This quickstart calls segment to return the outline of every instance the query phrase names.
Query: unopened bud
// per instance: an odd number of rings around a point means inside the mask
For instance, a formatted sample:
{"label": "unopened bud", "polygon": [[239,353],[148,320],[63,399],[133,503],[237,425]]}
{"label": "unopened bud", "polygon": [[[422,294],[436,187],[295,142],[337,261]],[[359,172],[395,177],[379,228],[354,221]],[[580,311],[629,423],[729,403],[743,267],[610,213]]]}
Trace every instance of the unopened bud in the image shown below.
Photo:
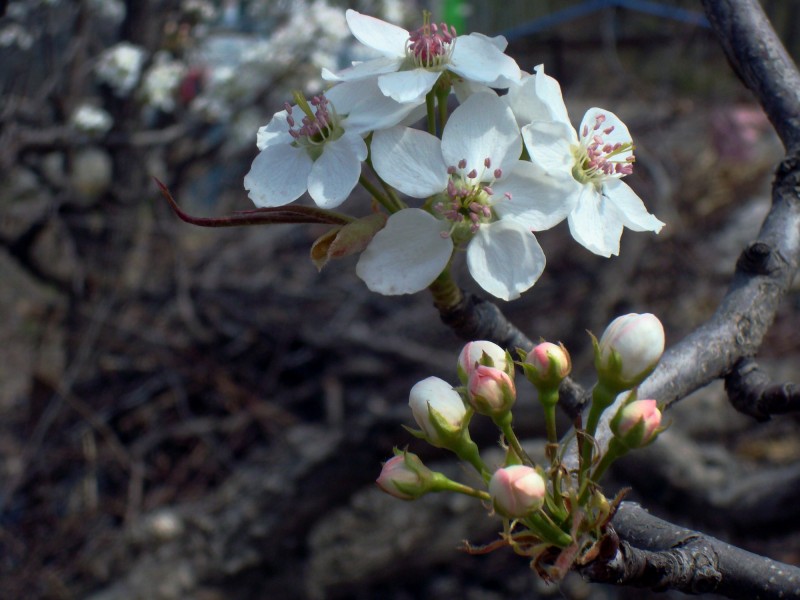
{"label": "unopened bud", "polygon": [[447,447],[459,438],[464,427],[467,409],[459,393],[448,383],[438,377],[430,377],[419,382],[412,387],[409,397],[409,404],[416,422],[422,430],[428,442],[437,447]]}
{"label": "unopened bud", "polygon": [[640,448],[653,441],[659,432],[662,415],[657,406],[656,400],[650,399],[632,401],[621,408],[612,420],[610,425],[613,432],[629,449]]}
{"label": "unopened bud", "polygon": [[470,405],[480,414],[492,417],[498,417],[507,413],[513,405],[516,399],[516,392],[514,382],[504,370],[483,365],[477,365],[468,379],[468,397]]}
{"label": "unopened bud", "polygon": [[543,342],[534,347],[527,355],[522,366],[526,376],[537,388],[553,389],[558,387],[562,380],[568,376],[571,371],[571,360],[569,354],[563,344],[558,345],[548,342]]}
{"label": "unopened bud", "polygon": [[500,369],[513,377],[513,364],[507,358],[507,354],[501,347],[494,343],[489,341],[480,340],[467,343],[463,348],[459,356],[457,368],[459,378],[462,384],[466,385],[472,372],[478,364],[494,367]]}
{"label": "unopened bud", "polygon": [[416,454],[405,452],[395,456],[383,464],[383,468],[376,482],[383,491],[397,498],[405,500],[413,500],[433,490],[434,486],[434,474],[422,462]]}
{"label": "unopened bud", "polygon": [[637,314],[633,313],[616,318],[606,329],[595,348],[595,366],[599,377],[609,388],[620,391],[633,388],[643,381],[655,368],[664,350],[665,340],[664,329],[658,318],[651,314]]}
{"label": "unopened bud", "polygon": [[496,470],[489,481],[489,491],[495,510],[502,515],[509,518],[522,518],[541,508],[544,502],[546,488],[544,480],[538,472],[531,467],[523,465],[513,465]]}

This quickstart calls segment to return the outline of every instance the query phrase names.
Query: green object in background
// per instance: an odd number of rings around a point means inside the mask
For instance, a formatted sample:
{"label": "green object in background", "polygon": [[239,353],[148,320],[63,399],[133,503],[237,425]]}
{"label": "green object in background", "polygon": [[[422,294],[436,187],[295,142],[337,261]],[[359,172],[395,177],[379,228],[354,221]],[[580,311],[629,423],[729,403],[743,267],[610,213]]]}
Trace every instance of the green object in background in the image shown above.
{"label": "green object in background", "polygon": [[461,35],[465,33],[465,23],[463,7],[463,0],[444,0],[443,5],[443,21],[449,25],[454,26],[458,35]]}

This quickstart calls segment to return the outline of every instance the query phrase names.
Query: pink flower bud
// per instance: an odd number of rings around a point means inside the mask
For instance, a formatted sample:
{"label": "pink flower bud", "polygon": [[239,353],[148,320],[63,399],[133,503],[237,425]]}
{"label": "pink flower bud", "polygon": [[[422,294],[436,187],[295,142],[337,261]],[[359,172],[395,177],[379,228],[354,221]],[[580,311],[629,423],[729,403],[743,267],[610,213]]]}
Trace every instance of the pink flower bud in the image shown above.
{"label": "pink flower bud", "polygon": [[634,401],[622,407],[612,421],[611,426],[613,432],[619,438],[630,448],[640,448],[650,443],[657,435],[662,416],[655,400],[648,399]]}
{"label": "pink flower bud", "polygon": [[397,498],[405,500],[413,500],[432,490],[433,474],[422,462],[416,454],[406,452],[392,458],[383,464],[382,470],[376,482],[383,491]]}
{"label": "pink flower bud", "polygon": [[642,382],[654,369],[664,350],[665,340],[664,329],[658,318],[651,314],[638,314],[632,313],[617,318],[607,327],[600,340],[595,352],[595,365],[601,380],[604,380],[614,388],[619,390],[630,389]]}
{"label": "pink flower bud", "polygon": [[507,413],[513,405],[516,399],[516,392],[514,382],[505,371],[497,368],[482,365],[478,365],[472,372],[468,381],[468,397],[470,405],[480,414],[495,417]]}
{"label": "pink flower bud", "polygon": [[419,382],[412,387],[409,397],[409,404],[416,422],[423,431],[429,443],[438,447],[446,447],[447,443],[459,436],[463,428],[466,415],[466,407],[459,393],[448,383],[438,377],[430,377]]}
{"label": "pink flower bud", "polygon": [[543,506],[546,489],[544,480],[536,470],[530,467],[522,465],[513,465],[496,470],[489,481],[489,493],[496,511],[506,517],[511,518],[523,518]]}
{"label": "pink flower bud", "polygon": [[460,381],[466,385],[471,374],[477,364],[482,364],[500,369],[510,374],[506,353],[500,346],[489,341],[473,341],[466,344],[459,355],[457,368]]}
{"label": "pink flower bud", "polygon": [[537,387],[557,388],[561,381],[568,376],[571,370],[571,359],[565,347],[561,344],[557,345],[549,342],[543,342],[534,347],[527,355],[523,367],[529,380]]}

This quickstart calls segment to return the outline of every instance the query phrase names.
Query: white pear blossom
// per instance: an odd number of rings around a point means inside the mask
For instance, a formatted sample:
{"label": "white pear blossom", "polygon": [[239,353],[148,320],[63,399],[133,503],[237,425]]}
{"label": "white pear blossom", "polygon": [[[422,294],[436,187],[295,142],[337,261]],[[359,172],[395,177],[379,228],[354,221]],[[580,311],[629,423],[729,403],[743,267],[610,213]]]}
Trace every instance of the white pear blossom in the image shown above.
{"label": "white pear blossom", "polygon": [[439,25],[427,23],[413,32],[350,9],[346,13],[346,19],[352,33],[360,42],[379,53],[381,57],[356,64],[336,74],[323,69],[323,78],[332,81],[348,81],[376,77],[381,91],[398,102],[420,104],[445,70],[467,80],[497,87],[508,87],[509,83],[520,80],[519,67],[513,59],[503,53],[504,39],[491,39],[479,34],[456,36],[455,29],[443,23]]}
{"label": "white pear blossom", "polygon": [[244,180],[244,186],[253,202],[260,207],[276,207],[290,203],[307,191],[319,207],[330,209],[340,205],[350,194],[359,180],[361,164],[367,157],[367,147],[362,137],[372,130],[393,126],[413,114],[414,105],[402,105],[382,95],[374,81],[357,81],[336,85],[324,94],[313,98],[310,104],[297,94],[298,105],[291,106],[287,103],[284,110],[276,113],[268,124],[258,130],[257,145],[260,151]]}
{"label": "white pear blossom", "polygon": [[441,140],[425,132],[400,126],[374,133],[371,147],[373,166],[383,180],[409,196],[430,199],[426,204],[432,212],[417,208],[408,208],[393,214],[362,255],[357,266],[357,273],[373,291],[388,295],[414,293],[430,285],[447,265],[455,248],[467,244],[467,264],[473,277],[487,292],[506,300],[514,299],[534,284],[544,269],[545,257],[532,231],[550,228],[565,218],[573,206],[564,203],[559,183],[548,178],[534,164],[518,160],[522,146],[519,130],[511,111],[495,93],[475,93],[453,112],[445,127]]}
{"label": "white pear blossom", "polygon": [[325,95],[313,97],[310,103],[297,94],[298,105],[291,106],[287,103],[284,110],[276,113],[268,125],[258,130],[257,145],[260,150],[244,180],[244,186],[253,202],[260,207],[278,207],[294,201],[307,191],[315,202],[322,208],[335,208],[347,198],[357,183],[361,172],[361,162],[367,157],[367,147],[359,133],[345,130],[342,121]]}
{"label": "white pear blossom", "polygon": [[[544,74],[543,68],[539,66],[531,84],[527,79],[515,93],[530,100],[529,114],[534,120],[522,128],[524,142],[532,161],[561,182],[563,194],[574,207],[568,217],[570,232],[577,241],[593,253],[607,257],[618,254],[622,232],[625,227],[635,231],[651,231],[658,233],[665,224],[648,212],[639,196],[620,179],[631,173],[634,160],[632,139],[626,126],[615,114],[600,108],[590,108],[586,113],[580,126],[580,136],[570,124],[560,89],[554,79]],[[512,106],[525,107],[525,102],[513,97],[509,101]]]}

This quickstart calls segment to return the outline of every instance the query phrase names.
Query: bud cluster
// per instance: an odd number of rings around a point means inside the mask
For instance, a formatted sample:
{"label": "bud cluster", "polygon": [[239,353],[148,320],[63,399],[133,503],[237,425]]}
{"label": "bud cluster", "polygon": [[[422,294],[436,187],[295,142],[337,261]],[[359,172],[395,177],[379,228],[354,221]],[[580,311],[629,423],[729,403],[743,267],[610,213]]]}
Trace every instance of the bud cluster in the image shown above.
{"label": "bud cluster", "polygon": [[[653,442],[661,431],[661,413],[654,399],[636,399],[636,386],[653,371],[664,348],[663,326],[652,314],[632,314],[614,319],[598,341],[592,336],[598,380],[585,424],[575,423],[576,433],[559,442],[556,431],[555,409],[559,399],[559,388],[571,372],[572,361],[564,345],[543,341],[528,351],[518,351],[520,362],[514,362],[508,352],[493,342],[482,340],[466,343],[458,357],[456,369],[461,385],[455,388],[439,377],[428,377],[412,387],[408,403],[418,429],[407,429],[410,433],[436,447],[449,450],[474,467],[483,480],[483,487],[474,487],[453,481],[425,466],[417,455],[399,451],[385,464],[376,484],[384,491],[400,499],[413,500],[429,492],[451,491],[479,498],[505,521],[503,538],[516,552],[534,557],[563,555],[566,567],[582,557],[574,553],[574,547],[589,550],[598,542],[618,502],[608,502],[597,484],[612,462],[627,452]],[[518,396],[514,378],[517,365],[536,389],[543,409],[549,439],[544,451],[550,465],[539,465],[531,459],[514,433],[512,411]],[[470,437],[468,428],[474,415],[488,416],[499,430],[505,457],[501,465],[491,467],[484,462],[480,450]],[[606,448],[591,440],[601,415],[620,391],[630,390],[609,422],[613,437]],[[561,462],[567,453],[577,452],[568,440],[579,439],[579,468],[570,470]]]}

